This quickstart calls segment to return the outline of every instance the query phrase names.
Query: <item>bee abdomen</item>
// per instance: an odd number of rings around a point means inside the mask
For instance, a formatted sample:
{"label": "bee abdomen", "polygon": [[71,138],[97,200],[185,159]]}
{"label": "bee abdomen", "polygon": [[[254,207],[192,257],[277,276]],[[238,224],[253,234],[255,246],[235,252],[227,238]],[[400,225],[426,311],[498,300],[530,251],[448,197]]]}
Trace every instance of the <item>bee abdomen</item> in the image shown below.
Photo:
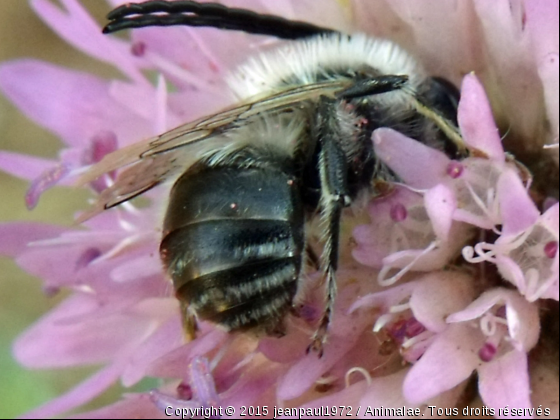
{"label": "bee abdomen", "polygon": [[266,326],[273,329],[283,316],[290,305],[297,288],[297,283],[300,267],[300,258],[284,258],[273,260],[262,260],[205,275],[184,283],[177,291],[180,298],[189,302],[200,317],[217,323],[229,330],[236,330],[249,329],[258,326]]}
{"label": "bee abdomen", "polygon": [[245,330],[257,327],[272,331],[278,327],[289,308],[296,291],[302,263],[303,237],[303,211],[299,194],[291,176],[271,166],[270,168],[200,167],[188,171],[178,180],[173,189],[164,227],[165,234],[160,249],[163,260],[173,281],[178,298],[188,303],[200,318],[214,322],[229,330]]}

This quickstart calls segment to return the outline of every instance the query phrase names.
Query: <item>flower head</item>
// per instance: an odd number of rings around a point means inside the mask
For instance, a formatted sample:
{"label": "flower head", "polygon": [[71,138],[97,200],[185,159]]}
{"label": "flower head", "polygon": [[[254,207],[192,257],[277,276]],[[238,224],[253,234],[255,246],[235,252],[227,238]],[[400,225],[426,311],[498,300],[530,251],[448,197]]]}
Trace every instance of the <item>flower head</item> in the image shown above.
{"label": "flower head", "polygon": [[[71,296],[19,337],[14,346],[15,357],[28,368],[57,368],[89,364],[103,365],[98,372],[74,389],[27,415],[53,417],[93,399],[118,379],[128,388],[147,376],[161,379],[161,387],[151,393],[130,395],[114,405],[82,416],[161,417],[169,404],[184,408],[261,405],[310,408],[325,406],[456,406],[474,370],[479,374],[479,392],[485,404],[495,409],[503,406],[528,407],[541,399],[530,391],[529,357],[539,340],[539,303],[544,299],[558,299],[558,203],[541,212],[538,208],[551,191],[540,178],[558,173],[557,150],[549,146],[558,140],[558,2],[543,0],[506,2],[409,2],[325,1],[318,10],[314,1],[237,1],[228,3],[351,32],[363,32],[395,41],[416,56],[429,74],[440,75],[462,86],[457,123],[472,155],[460,161],[390,129],[379,128],[371,138],[377,158],[400,179],[368,204],[369,223],[343,229],[338,277],[338,295],[324,357],[305,353],[322,303],[320,276],[309,274],[304,299],[295,307],[284,337],[255,339],[241,335],[229,335],[202,321],[197,340],[184,343],[177,301],[162,271],[158,256],[162,211],[155,203],[165,201],[165,187],[148,192],[149,205],[127,204],[85,222],[81,229],[21,223],[0,225],[0,253],[12,256],[23,269],[40,277],[48,294],[67,288]],[[26,202],[32,208],[47,189],[72,183],[75,177],[113,151],[197,117],[213,113],[236,100],[224,82],[233,68],[276,41],[241,33],[179,27],[133,30],[130,40],[105,36],[76,0],[62,0],[63,10],[48,0],[31,2],[38,14],[63,38],[84,52],[119,69],[125,80],[108,80],[29,59],[0,65],[0,89],[33,120],[58,135],[66,146],[56,161],[0,151],[0,169],[30,181]],[[96,196],[114,183],[119,174],[111,172],[88,185]],[[495,120],[511,132],[503,142]],[[533,170],[533,185],[526,169],[509,152]]]}

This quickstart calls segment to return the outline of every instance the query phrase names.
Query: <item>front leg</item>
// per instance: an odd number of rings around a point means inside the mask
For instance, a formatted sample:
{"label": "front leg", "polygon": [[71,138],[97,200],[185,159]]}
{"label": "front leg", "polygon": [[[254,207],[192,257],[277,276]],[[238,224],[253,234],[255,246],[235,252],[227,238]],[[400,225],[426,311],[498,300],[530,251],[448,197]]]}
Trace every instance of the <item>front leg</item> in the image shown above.
{"label": "front leg", "polygon": [[344,137],[337,114],[338,101],[321,96],[318,108],[318,113],[316,123],[316,130],[319,143],[319,153],[318,168],[321,186],[320,209],[321,224],[324,234],[324,248],[321,258],[321,265],[325,281],[325,303],[319,326],[313,337],[308,350],[313,349],[321,358],[326,340],[337,291],[336,279],[335,275],[338,264],[338,258],[341,214],[344,207],[350,205],[351,201],[348,189],[348,167],[347,158],[339,143]]}

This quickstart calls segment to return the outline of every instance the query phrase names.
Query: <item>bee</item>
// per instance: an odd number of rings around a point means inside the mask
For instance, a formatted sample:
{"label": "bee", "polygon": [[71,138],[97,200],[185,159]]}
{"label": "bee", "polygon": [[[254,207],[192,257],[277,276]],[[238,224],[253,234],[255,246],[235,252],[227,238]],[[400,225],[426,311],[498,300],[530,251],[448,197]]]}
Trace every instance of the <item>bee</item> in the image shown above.
{"label": "bee", "polygon": [[324,306],[309,348],[322,354],[337,292],[336,274],[338,261],[340,227],[343,210],[364,195],[376,195],[376,180],[394,180],[394,175],[376,159],[371,139],[374,129],[387,126],[421,142],[439,148],[456,157],[467,152],[456,126],[458,90],[444,79],[426,76],[419,64],[394,43],[360,34],[349,35],[307,23],[213,3],[152,1],[121,6],[109,14],[105,34],[129,28],[176,25],[203,26],[269,36],[287,40],[281,46],[252,58],[231,75],[230,86],[242,100],[233,107],[112,153],[90,169],[81,182],[89,182],[108,172],[123,169],[114,184],[102,192],[94,208],[83,219],[140,195],[167,180],[176,180],[171,190],[160,248],[161,259],[173,283],[188,333],[194,337],[197,319],[208,320],[230,331],[247,331],[283,334],[283,322],[305,277],[309,221],[319,218],[323,242],[319,264],[325,289]]}

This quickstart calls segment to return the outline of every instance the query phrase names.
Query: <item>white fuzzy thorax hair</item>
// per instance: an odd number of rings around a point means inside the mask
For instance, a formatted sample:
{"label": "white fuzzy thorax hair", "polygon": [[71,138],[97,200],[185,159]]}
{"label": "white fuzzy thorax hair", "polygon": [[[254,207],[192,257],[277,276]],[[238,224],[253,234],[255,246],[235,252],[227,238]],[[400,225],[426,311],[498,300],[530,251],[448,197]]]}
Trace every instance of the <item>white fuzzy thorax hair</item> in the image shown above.
{"label": "white fuzzy thorax hair", "polygon": [[237,97],[241,100],[275,91],[281,86],[290,85],[302,85],[316,82],[320,79],[331,78],[333,73],[346,71],[350,69],[359,69],[366,66],[376,69],[382,75],[409,75],[411,87],[415,88],[425,77],[423,69],[407,52],[391,41],[370,37],[363,34],[347,35],[333,34],[335,35],[323,35],[300,41],[289,42],[273,50],[254,56],[236,70],[229,78],[229,85]]}

